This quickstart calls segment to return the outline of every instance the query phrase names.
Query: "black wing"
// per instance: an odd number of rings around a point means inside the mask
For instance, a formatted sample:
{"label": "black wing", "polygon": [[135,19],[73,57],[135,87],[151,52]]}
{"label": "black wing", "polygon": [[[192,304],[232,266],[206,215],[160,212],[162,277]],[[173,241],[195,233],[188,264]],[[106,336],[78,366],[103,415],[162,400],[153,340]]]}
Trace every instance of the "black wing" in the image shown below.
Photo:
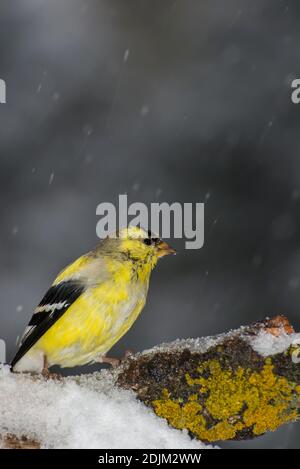
{"label": "black wing", "polygon": [[22,339],[20,348],[19,349],[11,363],[12,368],[61,316],[65,313],[72,303],[74,303],[84,290],[84,286],[79,281],[66,281],[51,287],[47,292],[36,309],[28,325],[28,331],[26,331]]}

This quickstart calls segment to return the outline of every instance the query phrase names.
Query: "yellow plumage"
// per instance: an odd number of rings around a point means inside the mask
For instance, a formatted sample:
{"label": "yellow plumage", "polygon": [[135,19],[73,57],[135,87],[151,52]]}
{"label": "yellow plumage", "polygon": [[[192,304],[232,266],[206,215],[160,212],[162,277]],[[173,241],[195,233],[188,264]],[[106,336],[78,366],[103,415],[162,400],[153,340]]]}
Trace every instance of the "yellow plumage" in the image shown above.
{"label": "yellow plumage", "polygon": [[[13,363],[14,371],[41,371],[45,358],[50,366],[71,367],[100,360],[113,345],[125,334],[135,321],[145,305],[151,272],[160,256],[173,252],[169,246],[157,238],[153,238],[140,228],[133,227],[121,231],[118,236],[106,239],[93,251],[79,258],[59,274],[53,283],[51,291],[45,298],[53,296],[53,301],[48,304],[40,303],[29,325],[29,332],[25,332],[24,339]],[[39,330],[42,331],[55,315],[63,311],[62,315],[39,337]],[[70,299],[75,291],[81,292],[72,303]],[[64,297],[60,292],[66,284],[68,294]],[[33,336],[38,338],[27,351]]]}
{"label": "yellow plumage", "polygon": [[[65,314],[45,334],[40,340],[38,345],[44,350],[50,364],[54,363],[63,366],[74,366],[86,363],[109,350],[128,330],[136,319],[144,306],[148,287],[147,283],[135,284],[133,292],[130,283],[130,266],[125,266],[122,272],[112,274],[110,278],[98,286],[93,287],[85,292],[73,303]],[[129,315],[125,314],[129,309]],[[77,350],[79,351],[80,357],[78,355]]]}

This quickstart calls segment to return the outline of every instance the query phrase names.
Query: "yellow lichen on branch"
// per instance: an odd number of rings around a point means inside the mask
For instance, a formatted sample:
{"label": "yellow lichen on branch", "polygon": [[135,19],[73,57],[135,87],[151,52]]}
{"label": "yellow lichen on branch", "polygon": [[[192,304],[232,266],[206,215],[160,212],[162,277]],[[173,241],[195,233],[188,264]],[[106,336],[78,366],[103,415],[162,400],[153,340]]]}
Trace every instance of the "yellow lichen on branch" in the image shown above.
{"label": "yellow lichen on branch", "polygon": [[[299,387],[294,383],[289,383],[286,378],[279,377],[274,374],[271,360],[267,359],[261,372],[254,372],[250,369],[245,369],[238,367],[236,371],[228,370],[223,370],[219,362],[215,360],[204,362],[198,369],[200,377],[194,379],[186,375],[187,386],[198,387],[198,392],[190,395],[186,403],[182,403],[180,399],[175,400],[171,398],[167,388],[163,390],[161,399],[154,400],[152,404],[155,411],[159,416],[167,419],[173,427],[183,429],[188,429],[201,440],[212,441],[232,439],[245,428],[253,428],[253,435],[259,436],[269,430],[273,431],[281,425],[297,418],[297,410],[293,409],[292,404],[295,394],[299,394]],[[207,429],[206,419],[202,414],[204,410],[218,423]],[[199,402],[199,395],[208,396],[205,400],[205,406]],[[209,377],[203,377],[202,373],[208,371]]]}
{"label": "yellow lichen on branch", "polygon": [[[292,359],[294,354],[299,352],[299,346],[292,343],[292,338],[296,335],[285,317],[280,316],[261,322],[223,336],[204,351],[196,347],[184,349],[184,344],[178,348],[174,347],[154,350],[131,360],[119,378],[119,384],[132,388],[144,403],[152,407],[157,415],[165,419],[175,428],[188,430],[190,434],[203,441],[215,442],[220,440],[253,438],[269,431],[273,431],[283,424],[296,420],[299,416],[300,402],[300,365]],[[252,348],[251,343],[260,334],[266,334],[267,338],[272,338],[274,346],[281,340],[287,341],[287,349],[264,357]]]}

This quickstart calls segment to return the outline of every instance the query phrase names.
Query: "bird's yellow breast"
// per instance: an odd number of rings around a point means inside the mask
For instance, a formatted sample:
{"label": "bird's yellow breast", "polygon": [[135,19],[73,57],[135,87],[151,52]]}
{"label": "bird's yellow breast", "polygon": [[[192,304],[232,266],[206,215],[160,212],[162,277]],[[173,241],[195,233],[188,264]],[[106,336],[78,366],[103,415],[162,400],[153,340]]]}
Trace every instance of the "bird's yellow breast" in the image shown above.
{"label": "bird's yellow breast", "polygon": [[[34,347],[38,350],[42,350],[47,357],[49,364],[57,364],[63,367],[68,367],[85,364],[106,353],[130,328],[140,313],[145,303],[148,287],[150,271],[147,266],[142,266],[137,270],[133,271],[131,265],[126,264],[116,271],[111,270],[109,278],[100,284],[86,290],[68,309],[64,314],[39,340]],[[106,268],[110,269],[109,262]]]}

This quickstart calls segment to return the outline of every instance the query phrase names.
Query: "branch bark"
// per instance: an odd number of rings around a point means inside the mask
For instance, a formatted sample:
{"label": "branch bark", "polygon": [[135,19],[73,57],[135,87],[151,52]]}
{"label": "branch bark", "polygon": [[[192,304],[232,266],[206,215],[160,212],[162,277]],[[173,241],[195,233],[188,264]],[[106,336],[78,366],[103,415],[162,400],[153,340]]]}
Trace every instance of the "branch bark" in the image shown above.
{"label": "branch bark", "polygon": [[[212,338],[181,341],[156,347],[151,350],[128,357],[116,371],[116,385],[134,391],[139,399],[159,416],[166,419],[172,427],[179,429],[187,429],[192,436],[204,442],[212,442],[231,439],[239,440],[256,437],[268,431],[273,431],[283,424],[296,420],[300,412],[300,366],[298,358],[300,339],[297,343],[297,337],[287,318],[283,316],[276,316],[226,334]],[[10,434],[1,443],[7,448],[40,448],[39,442],[25,438],[19,439]]]}
{"label": "branch bark", "polygon": [[300,400],[300,366],[297,359],[299,347],[298,343],[291,344],[279,353],[274,354],[271,346],[270,355],[265,356],[254,350],[253,345],[258,338],[276,347],[281,343],[281,349],[295,335],[292,327],[284,316],[277,316],[208,341],[212,344],[203,348],[202,340],[184,341],[176,346],[158,348],[133,358],[126,363],[118,378],[118,384],[123,387],[132,389],[141,401],[152,408],[157,415],[167,419],[170,425],[179,429],[187,429],[191,435],[205,442],[212,442],[231,439],[238,440],[256,437],[268,431],[273,431],[283,424],[296,420],[299,416]]}

